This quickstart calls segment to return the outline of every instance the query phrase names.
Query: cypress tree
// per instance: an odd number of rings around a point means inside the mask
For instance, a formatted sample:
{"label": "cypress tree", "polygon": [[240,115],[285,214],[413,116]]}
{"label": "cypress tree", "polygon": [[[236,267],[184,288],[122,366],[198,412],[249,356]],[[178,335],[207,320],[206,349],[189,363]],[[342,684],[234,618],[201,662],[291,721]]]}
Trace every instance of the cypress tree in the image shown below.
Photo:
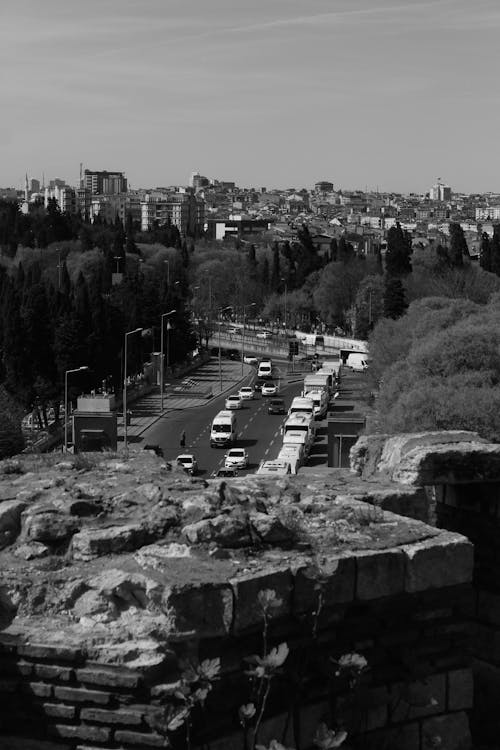
{"label": "cypress tree", "polygon": [[411,262],[410,258],[411,252],[411,238],[408,234],[403,232],[399,223],[389,229],[387,235],[387,248],[385,258],[385,265],[386,273],[392,277],[404,276],[411,272]]}
{"label": "cypress tree", "polygon": [[279,253],[278,244],[274,242],[273,249],[272,265],[271,278],[271,287],[273,291],[277,291],[280,283],[281,274]]}
{"label": "cypress tree", "polygon": [[405,292],[401,279],[398,277],[392,277],[387,275],[385,280],[384,293],[384,316],[389,318],[396,319],[403,315],[408,306],[406,299]]}
{"label": "cypress tree", "polygon": [[469,257],[469,252],[462,227],[457,222],[452,222],[449,227],[450,235],[450,246],[448,252],[450,266],[458,268],[462,268],[464,264],[464,257]]}
{"label": "cypress tree", "polygon": [[490,243],[490,249],[491,271],[500,277],[500,225],[495,225],[492,239]]}
{"label": "cypress tree", "polygon": [[492,271],[492,264],[490,243],[488,234],[484,232],[481,237],[480,256],[480,266],[486,271]]}

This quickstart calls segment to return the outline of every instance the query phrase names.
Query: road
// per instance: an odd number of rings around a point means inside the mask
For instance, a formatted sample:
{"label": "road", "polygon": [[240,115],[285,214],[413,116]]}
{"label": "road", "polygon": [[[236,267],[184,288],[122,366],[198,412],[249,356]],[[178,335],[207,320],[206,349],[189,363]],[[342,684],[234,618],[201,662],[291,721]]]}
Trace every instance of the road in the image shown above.
{"label": "road", "polygon": [[[221,395],[205,406],[167,411],[164,416],[148,429],[142,436],[144,444],[156,444],[160,445],[167,460],[173,460],[180,452],[193,452],[197,458],[199,469],[198,475],[208,477],[223,465],[226,449],[210,447],[209,438],[211,423],[215,415],[224,408],[225,397]],[[243,408],[235,411],[238,423],[239,440],[237,446],[246,448],[249,454],[249,465],[246,471],[240,471],[241,475],[255,472],[261,460],[277,457],[281,443],[280,427],[284,419],[283,415],[268,415],[267,410],[268,398],[256,393],[254,400],[243,401]],[[274,380],[280,385],[279,396],[283,398],[287,409],[293,397],[299,394],[302,386],[302,379],[299,375],[283,380],[284,373],[278,366],[273,369]],[[186,445],[183,450],[179,445],[180,435],[184,429],[186,436]],[[253,373],[241,385],[247,385],[256,378]]]}

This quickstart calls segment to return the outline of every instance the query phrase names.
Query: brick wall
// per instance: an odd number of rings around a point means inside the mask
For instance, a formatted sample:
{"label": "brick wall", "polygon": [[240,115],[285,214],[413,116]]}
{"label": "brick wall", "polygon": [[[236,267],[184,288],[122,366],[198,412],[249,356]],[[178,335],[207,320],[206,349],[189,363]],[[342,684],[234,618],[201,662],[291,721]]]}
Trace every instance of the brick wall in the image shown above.
{"label": "brick wall", "polygon": [[[193,714],[193,746],[229,750],[242,746],[237,712],[240,705],[249,701],[249,685],[244,658],[261,651],[262,627],[258,604],[259,591],[270,588],[281,599],[269,628],[269,647],[286,642],[291,650],[281,673],[274,679],[264,723],[262,741],[285,738],[288,744],[307,749],[320,719],[341,718],[350,733],[349,746],[355,750],[426,750],[439,735],[446,750],[469,748],[468,712],[472,704],[472,682],[469,664],[469,622],[474,604],[471,587],[472,547],[459,536],[442,533],[423,541],[385,550],[350,553],[330,558],[320,580],[310,567],[292,567],[293,561],[280,556],[280,562],[257,574],[242,574],[224,584],[192,587],[168,599],[179,633],[166,644],[162,666],[143,672],[97,663],[95,650],[40,642],[15,635],[11,627],[1,634],[0,689],[0,748],[31,750],[75,750],[165,747],[186,748],[182,729],[165,739],[158,727],[163,705],[171,703],[181,659],[188,657],[194,662],[220,657],[222,674],[208,698],[205,713]],[[335,659],[352,650],[365,656],[370,667],[362,675],[356,700],[335,677]]]}

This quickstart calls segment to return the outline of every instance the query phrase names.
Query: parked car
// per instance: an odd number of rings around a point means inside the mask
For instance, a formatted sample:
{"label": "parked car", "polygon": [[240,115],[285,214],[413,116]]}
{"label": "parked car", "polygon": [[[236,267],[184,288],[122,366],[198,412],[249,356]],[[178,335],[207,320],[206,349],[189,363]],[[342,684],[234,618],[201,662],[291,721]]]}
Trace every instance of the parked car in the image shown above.
{"label": "parked car", "polygon": [[225,455],[224,464],[225,468],[236,468],[240,469],[248,467],[248,455],[247,451],[243,448],[231,448]]}
{"label": "parked car", "polygon": [[284,400],[280,398],[274,398],[269,401],[268,406],[268,414],[286,414],[286,409]]}
{"label": "parked car", "polygon": [[229,468],[223,467],[213,472],[212,476],[217,478],[221,477],[230,478],[238,477],[238,469],[234,468]]}
{"label": "parked car", "polygon": [[178,455],[176,460],[178,464],[182,465],[185,471],[192,475],[194,475],[198,470],[198,466],[197,461],[194,455],[185,453]]}
{"label": "parked car", "polygon": [[225,401],[225,409],[232,410],[238,409],[242,408],[242,403],[239,394],[232,394],[227,397]]}
{"label": "parked car", "polygon": [[276,384],[272,382],[266,382],[262,385],[261,392],[263,397],[266,396],[274,396],[278,393],[278,388]]}
{"label": "parked car", "polygon": [[253,356],[244,355],[243,359],[244,363],[251,365],[257,366],[258,364],[258,358]]}
{"label": "parked car", "polygon": [[242,386],[239,391],[239,396],[241,400],[252,400],[254,397],[254,390],[252,386]]}
{"label": "parked car", "polygon": [[260,331],[256,333],[256,338],[265,339],[273,338],[271,337],[273,336],[272,332],[264,330],[265,331]]}

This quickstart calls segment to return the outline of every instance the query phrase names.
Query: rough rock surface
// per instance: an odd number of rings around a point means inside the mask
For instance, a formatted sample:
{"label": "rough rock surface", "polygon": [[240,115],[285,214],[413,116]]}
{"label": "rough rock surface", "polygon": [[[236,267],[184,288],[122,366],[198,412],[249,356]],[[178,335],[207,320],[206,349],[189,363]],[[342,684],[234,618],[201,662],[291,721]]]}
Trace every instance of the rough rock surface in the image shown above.
{"label": "rough rock surface", "polygon": [[[165,661],[169,640],[193,635],[215,637],[251,622],[258,610],[257,595],[262,586],[278,590],[284,607],[291,606],[291,592],[305,607],[314,589],[311,583],[318,570],[330,588],[324,597],[342,601],[352,596],[356,579],[360,598],[412,590],[428,584],[427,571],[434,544],[459,547],[463,564],[452,584],[470,577],[471,558],[470,545],[458,535],[448,537],[420,521],[389,512],[401,508],[422,509],[421,491],[373,479],[365,481],[343,471],[276,479],[252,476],[230,481],[196,479],[147,452],[132,453],[127,461],[107,454],[86,454],[84,461],[56,456],[21,456],[14,462],[0,462],[0,563],[0,624],[28,641],[81,646],[98,661],[148,668]],[[379,583],[373,584],[371,566],[374,559],[380,572]]]}
{"label": "rough rock surface", "polygon": [[351,449],[351,466],[353,471],[365,479],[376,476],[385,476],[390,480],[404,485],[419,486],[451,483],[496,481],[500,480],[500,445],[489,443],[474,432],[458,431],[435,432],[403,434],[394,436],[384,435],[363,435]]}

